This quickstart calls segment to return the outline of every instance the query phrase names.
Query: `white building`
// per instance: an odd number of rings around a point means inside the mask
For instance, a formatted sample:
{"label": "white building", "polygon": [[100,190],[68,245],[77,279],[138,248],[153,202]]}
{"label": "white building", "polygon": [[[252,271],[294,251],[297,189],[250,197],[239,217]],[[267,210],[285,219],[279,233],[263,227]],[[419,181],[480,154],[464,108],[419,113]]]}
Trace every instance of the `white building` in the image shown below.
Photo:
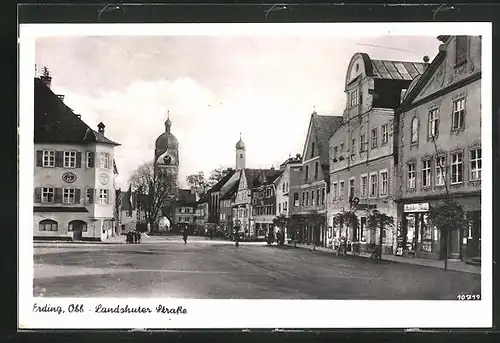
{"label": "white building", "polygon": [[115,193],[114,179],[117,172],[114,160],[114,148],[119,144],[105,137],[105,125],[99,122],[98,131],[92,130],[80,117],[64,104],[63,97],[57,95],[50,89],[51,77],[46,73],[41,78],[35,78],[34,123],[34,198],[33,234],[34,239],[103,240],[110,236],[117,234],[114,215]]}

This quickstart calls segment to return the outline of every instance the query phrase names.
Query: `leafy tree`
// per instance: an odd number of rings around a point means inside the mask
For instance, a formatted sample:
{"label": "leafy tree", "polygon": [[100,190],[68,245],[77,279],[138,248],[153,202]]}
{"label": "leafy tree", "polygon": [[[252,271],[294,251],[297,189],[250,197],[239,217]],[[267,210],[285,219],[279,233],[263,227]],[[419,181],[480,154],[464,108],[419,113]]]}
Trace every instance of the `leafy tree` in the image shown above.
{"label": "leafy tree", "polygon": [[175,179],[172,174],[155,172],[153,163],[146,163],[137,168],[130,179],[131,186],[135,191],[138,196],[138,206],[144,211],[147,223],[153,228],[156,222],[161,214],[165,204],[169,201],[175,201],[177,190]]}
{"label": "leafy tree", "polygon": [[190,187],[193,187],[197,194],[201,197],[205,194],[209,187],[209,183],[207,179],[206,179],[203,171],[200,171],[195,174],[190,175],[186,177],[186,181]]}
{"label": "leafy tree", "polygon": [[466,226],[467,222],[465,218],[465,214],[461,205],[452,198],[447,197],[436,206],[429,209],[428,219],[442,234],[445,240],[445,251],[444,268],[447,269],[447,263],[449,252],[449,248],[452,230],[460,230]]}
{"label": "leafy tree", "polygon": [[346,229],[346,239],[348,239],[348,236],[349,228],[352,228],[354,233],[359,227],[359,220],[357,216],[354,211],[346,211],[338,213],[333,217],[333,226],[338,226],[342,227],[345,223]]}
{"label": "leafy tree", "polygon": [[373,230],[376,231],[377,228],[379,228],[379,243],[376,249],[380,249],[379,250],[378,256],[381,261],[382,257],[382,243],[383,231],[388,228],[394,226],[394,218],[378,211],[379,210],[374,210],[368,217],[368,227]]}

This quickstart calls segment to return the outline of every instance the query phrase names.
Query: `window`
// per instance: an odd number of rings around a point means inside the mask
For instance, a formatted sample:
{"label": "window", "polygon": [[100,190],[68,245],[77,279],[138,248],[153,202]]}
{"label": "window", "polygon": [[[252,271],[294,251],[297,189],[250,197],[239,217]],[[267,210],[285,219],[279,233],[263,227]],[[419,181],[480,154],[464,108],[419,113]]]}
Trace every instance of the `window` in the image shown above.
{"label": "window", "polygon": [[383,124],[381,128],[382,144],[381,142],[382,145],[387,144],[388,140],[388,124]]}
{"label": "window", "polygon": [[361,192],[361,197],[366,197],[367,195],[368,182],[368,178],[365,174],[364,176],[361,176],[361,187],[360,194]]}
{"label": "window", "polygon": [[377,148],[378,140],[378,130],[379,129],[375,128],[371,130],[371,148]]}
{"label": "window", "polygon": [[359,92],[357,88],[350,93],[350,107],[354,107],[358,105],[359,101]]}
{"label": "window", "polygon": [[377,174],[371,174],[370,177],[370,197],[377,197],[378,185],[378,178]]}
{"label": "window", "polygon": [[361,134],[360,137],[360,152],[366,151],[367,150],[366,147],[367,144],[366,140],[366,136],[365,134]]}
{"label": "window", "polygon": [[318,177],[318,169],[319,163],[317,162],[315,162],[315,179],[319,178]]}
{"label": "window", "polygon": [[80,227],[82,232],[87,232],[87,223],[83,221],[77,220],[73,220],[75,221],[71,221],[68,225],[68,231],[73,231],[75,226],[78,227]]}
{"label": "window", "polygon": [[100,157],[100,167],[104,169],[109,169],[110,167],[110,155],[109,153],[105,153],[101,152]]}
{"label": "window", "polygon": [[340,181],[339,184],[339,193],[338,197],[341,201],[344,197],[344,181]]}
{"label": "window", "polygon": [[306,166],[305,172],[305,176],[306,182],[308,180],[309,168],[309,166]]}
{"label": "window", "polygon": [[87,168],[93,168],[95,164],[95,156],[94,152],[87,152],[86,157],[86,164]]}
{"label": "window", "polygon": [[335,160],[337,159],[338,147],[339,146],[335,146],[333,150],[333,159]]}
{"label": "window", "polygon": [[285,193],[285,185],[283,182],[282,187],[282,192]]}
{"label": "window", "polygon": [[130,217],[133,215],[129,212],[131,211],[126,211],[126,217]]}
{"label": "window", "polygon": [[306,192],[306,206],[309,206],[309,192]]}
{"label": "window", "polygon": [[456,130],[464,128],[465,110],[465,98],[461,98],[454,101],[453,102],[453,107],[452,126],[452,130]]}
{"label": "window", "polygon": [[63,203],[67,204],[71,204],[75,203],[75,189],[73,188],[64,188],[63,191]]}
{"label": "window", "polygon": [[100,204],[107,204],[109,203],[108,194],[108,190],[106,189],[100,189],[99,192],[99,198]]}
{"label": "window", "polygon": [[418,120],[415,116],[412,120],[411,127],[411,143],[416,143],[418,140]]}
{"label": "window", "polygon": [[408,188],[410,189],[414,189],[416,186],[416,163],[412,162],[413,163],[408,163]]}
{"label": "window", "polygon": [[303,191],[302,196],[302,206],[306,205],[305,204],[305,194]]}
{"label": "window", "polygon": [[43,187],[42,190],[42,203],[53,203],[54,201],[54,188],[50,187]]}
{"label": "window", "polygon": [[381,181],[380,190],[380,195],[383,196],[387,195],[388,193],[388,173],[387,171],[383,171],[381,172],[380,173],[380,183]]}
{"label": "window", "polygon": [[43,167],[55,167],[55,151],[48,150],[44,150],[42,154]]}
{"label": "window", "polygon": [[243,158],[243,154],[240,153],[240,158]]}
{"label": "window", "polygon": [[436,137],[438,134],[438,108],[434,108],[429,111],[428,120],[428,136],[429,138]]}
{"label": "window", "polygon": [[470,152],[470,161],[471,165],[470,168],[471,172],[470,179],[472,181],[481,180],[481,167],[482,169],[481,160],[481,150],[479,147],[478,149],[472,150]]}
{"label": "window", "polygon": [[85,197],[85,201],[88,205],[89,204],[93,202],[93,189],[89,188],[86,189]]}
{"label": "window", "polygon": [[453,184],[457,184],[463,182],[463,157],[461,152],[456,152],[458,153],[453,153],[451,156],[452,159],[451,164],[451,183]]}
{"label": "window", "polygon": [[338,190],[338,184],[339,183],[335,182],[333,184],[333,199],[335,200],[337,198]]}
{"label": "window", "polygon": [[320,192],[319,188],[316,192],[316,206],[319,206],[320,204]]}
{"label": "window", "polygon": [[355,190],[355,179],[353,178],[349,180],[349,197],[354,196]]}
{"label": "window", "polygon": [[340,152],[343,152],[344,150],[344,143],[341,143],[340,146]]}
{"label": "window", "polygon": [[64,151],[64,167],[67,168],[75,168],[76,166],[76,151]]}
{"label": "window", "polygon": [[325,203],[325,198],[326,192],[325,194],[325,189],[324,187],[321,191],[321,204],[324,205]]}
{"label": "window", "polygon": [[312,159],[315,155],[315,144],[316,143],[312,142],[311,151],[311,157]]}
{"label": "window", "polygon": [[360,238],[359,236],[360,241],[365,242],[366,240],[365,233],[367,221],[367,218],[365,217],[361,217],[360,220]]}
{"label": "window", "polygon": [[436,186],[441,186],[445,185],[446,173],[445,164],[446,166],[446,158],[443,156],[438,156],[436,160]]}
{"label": "window", "polygon": [[458,66],[466,62],[467,60],[467,53],[468,37],[466,36],[456,36],[456,40],[455,42],[456,46],[455,65]]}
{"label": "window", "polygon": [[39,222],[39,231],[58,231],[58,224],[57,222],[53,220],[46,219]]}
{"label": "window", "polygon": [[351,155],[354,155],[356,150],[356,139],[354,138],[352,138],[351,143]]}
{"label": "window", "polygon": [[314,195],[314,191],[311,191],[311,206],[314,206],[315,202],[314,199],[315,201]]}
{"label": "window", "polygon": [[422,166],[422,187],[430,187],[431,185],[431,161],[429,160],[424,160]]}
{"label": "window", "polygon": [[281,204],[280,202],[278,207],[279,213],[281,213]]}

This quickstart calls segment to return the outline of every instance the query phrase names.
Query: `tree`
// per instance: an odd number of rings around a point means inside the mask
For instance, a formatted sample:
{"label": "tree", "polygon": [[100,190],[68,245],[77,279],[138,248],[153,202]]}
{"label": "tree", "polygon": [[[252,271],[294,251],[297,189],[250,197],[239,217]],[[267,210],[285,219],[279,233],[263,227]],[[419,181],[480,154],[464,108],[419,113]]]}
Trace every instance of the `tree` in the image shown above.
{"label": "tree", "polygon": [[333,217],[333,227],[338,226],[342,227],[345,223],[346,227],[346,239],[348,239],[348,236],[349,228],[352,228],[354,233],[359,227],[359,221],[357,216],[354,211],[346,211],[338,213]]}
{"label": "tree", "polygon": [[382,257],[382,247],[383,239],[382,241],[383,232],[386,228],[394,226],[394,218],[378,211],[379,210],[373,210],[371,214],[368,217],[368,227],[376,232],[377,226],[379,229],[379,243],[377,249],[379,249],[378,257],[381,261]]}
{"label": "tree", "polygon": [[207,179],[206,179],[203,171],[200,171],[195,174],[190,175],[186,177],[186,181],[190,187],[193,187],[197,194],[201,197],[205,194],[209,187],[209,184]]}
{"label": "tree", "polygon": [[208,186],[211,187],[218,183],[226,174],[232,170],[231,168],[223,168],[221,165],[220,167],[213,169],[210,174],[208,181]]}
{"label": "tree", "polygon": [[444,269],[447,270],[447,264],[451,234],[452,231],[456,230],[460,230],[465,227],[467,224],[462,206],[452,198],[447,197],[435,207],[430,207],[428,217],[429,221],[439,230],[444,237],[445,243],[445,248]]}
{"label": "tree", "polygon": [[132,187],[138,196],[138,206],[144,211],[147,223],[153,228],[154,224],[162,213],[161,213],[165,203],[168,201],[175,201],[177,190],[176,182],[172,174],[166,173],[157,173],[155,172],[153,163],[146,163],[136,169],[132,175],[130,182]]}

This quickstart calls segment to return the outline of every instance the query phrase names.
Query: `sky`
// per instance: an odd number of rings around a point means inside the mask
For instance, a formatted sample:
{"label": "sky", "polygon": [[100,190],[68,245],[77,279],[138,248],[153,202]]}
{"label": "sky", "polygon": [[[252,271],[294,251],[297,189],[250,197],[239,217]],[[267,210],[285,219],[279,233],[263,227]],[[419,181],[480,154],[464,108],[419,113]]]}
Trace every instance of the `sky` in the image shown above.
{"label": "sky", "polygon": [[172,123],[172,133],[178,138],[180,155],[179,178],[185,188],[185,176],[202,171],[208,176],[211,170],[218,167],[235,167],[235,145],[241,135],[246,147],[246,167],[251,168],[265,168],[276,167],[291,155],[302,153],[311,113],[315,111],[321,115],[342,115],[346,101],[344,85],[347,68],[351,57],[358,52],[365,52],[372,58],[421,62],[425,55],[433,59],[438,52],[439,42],[435,36],[385,36],[347,39],[343,37],[321,36],[244,36],[117,36],[41,37],[36,40],[36,67],[48,66],[52,77],[52,88],[55,93],[65,95],[65,103],[95,130],[101,120],[106,126],[106,136],[122,145],[115,149],[115,158],[119,174],[116,181],[118,187],[127,188],[130,176],[139,165],[153,160],[155,139],[165,131],[164,123],[168,109]]}

